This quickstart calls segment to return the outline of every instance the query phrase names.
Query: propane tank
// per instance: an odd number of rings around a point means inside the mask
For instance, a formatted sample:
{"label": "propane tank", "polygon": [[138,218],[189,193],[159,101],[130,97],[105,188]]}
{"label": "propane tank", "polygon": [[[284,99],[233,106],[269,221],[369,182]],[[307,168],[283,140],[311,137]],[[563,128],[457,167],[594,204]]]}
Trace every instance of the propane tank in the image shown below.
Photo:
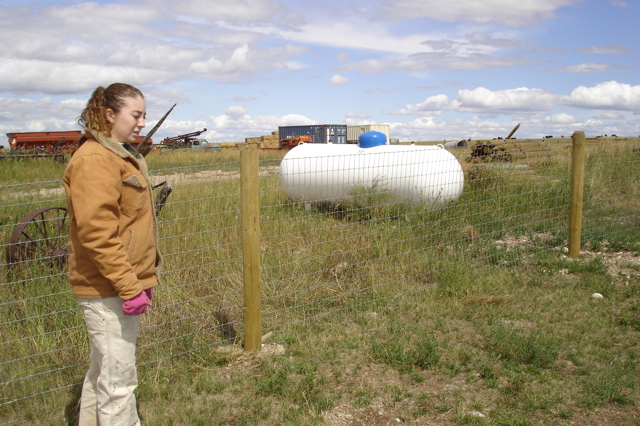
{"label": "propane tank", "polygon": [[284,157],[280,165],[280,180],[283,190],[292,200],[310,203],[326,202],[334,204],[356,202],[355,195],[370,192],[387,194],[390,202],[405,202],[434,206],[458,199],[462,193],[464,182],[464,175],[461,165],[455,157],[441,146],[419,146],[387,145],[385,134],[378,132],[367,132],[360,135],[358,144],[301,144],[290,150]]}

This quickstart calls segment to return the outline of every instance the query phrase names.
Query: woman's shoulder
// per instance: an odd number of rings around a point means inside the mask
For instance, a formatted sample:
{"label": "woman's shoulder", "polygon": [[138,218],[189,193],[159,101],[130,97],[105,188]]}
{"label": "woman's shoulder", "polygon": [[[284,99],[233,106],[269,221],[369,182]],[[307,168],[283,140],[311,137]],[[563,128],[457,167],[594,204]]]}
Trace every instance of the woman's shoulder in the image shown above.
{"label": "woman's shoulder", "polygon": [[74,152],[67,165],[67,171],[75,167],[87,168],[114,167],[117,169],[121,169],[125,167],[124,161],[121,157],[104,146],[94,139],[88,139]]}
{"label": "woman's shoulder", "polygon": [[117,159],[121,157],[111,150],[96,140],[94,139],[87,139],[74,153],[71,160],[73,160],[76,158],[87,156],[104,156],[110,158]]}

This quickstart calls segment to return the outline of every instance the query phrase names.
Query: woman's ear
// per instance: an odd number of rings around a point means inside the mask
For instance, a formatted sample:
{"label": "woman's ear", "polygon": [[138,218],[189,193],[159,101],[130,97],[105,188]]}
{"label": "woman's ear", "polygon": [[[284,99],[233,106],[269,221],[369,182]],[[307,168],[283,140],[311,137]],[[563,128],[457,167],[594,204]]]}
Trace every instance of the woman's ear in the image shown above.
{"label": "woman's ear", "polygon": [[112,109],[108,108],[105,111],[105,116],[107,123],[112,124],[114,123],[115,118],[115,114]]}

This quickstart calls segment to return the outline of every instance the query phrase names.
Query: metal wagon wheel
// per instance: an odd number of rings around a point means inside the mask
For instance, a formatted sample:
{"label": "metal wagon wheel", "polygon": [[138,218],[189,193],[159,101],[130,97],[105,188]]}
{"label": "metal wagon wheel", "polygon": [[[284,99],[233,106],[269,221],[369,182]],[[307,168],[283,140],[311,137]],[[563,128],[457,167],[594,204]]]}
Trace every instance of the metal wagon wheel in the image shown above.
{"label": "metal wagon wheel", "polygon": [[8,264],[13,264],[30,260],[39,259],[46,260],[53,264],[57,263],[61,265],[67,263],[67,250],[68,232],[67,209],[63,207],[47,207],[29,213],[16,227],[9,240],[6,255]]}
{"label": "metal wagon wheel", "polygon": [[[42,259],[54,264],[64,265],[67,261],[68,253],[68,232],[67,209],[63,207],[48,207],[31,212],[17,225],[9,240],[6,253],[7,263],[10,265],[31,260]],[[156,216],[161,211],[173,189],[166,181],[153,187],[152,189],[160,189],[155,199]]]}

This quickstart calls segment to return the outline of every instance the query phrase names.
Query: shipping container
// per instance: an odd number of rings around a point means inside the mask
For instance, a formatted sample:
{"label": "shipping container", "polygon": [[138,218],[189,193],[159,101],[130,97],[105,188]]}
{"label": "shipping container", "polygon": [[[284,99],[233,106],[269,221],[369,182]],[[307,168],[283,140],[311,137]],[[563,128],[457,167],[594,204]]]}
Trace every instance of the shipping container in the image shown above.
{"label": "shipping container", "polygon": [[357,144],[359,135],[366,132],[372,131],[376,131],[385,134],[387,139],[387,143],[390,143],[390,128],[389,124],[368,124],[364,125],[359,125],[347,126],[347,143],[352,144]]}
{"label": "shipping container", "polygon": [[339,124],[324,124],[320,125],[310,125],[288,126],[279,126],[278,131],[280,140],[306,136],[311,137],[311,143],[323,143],[346,144],[347,140],[347,126]]}

